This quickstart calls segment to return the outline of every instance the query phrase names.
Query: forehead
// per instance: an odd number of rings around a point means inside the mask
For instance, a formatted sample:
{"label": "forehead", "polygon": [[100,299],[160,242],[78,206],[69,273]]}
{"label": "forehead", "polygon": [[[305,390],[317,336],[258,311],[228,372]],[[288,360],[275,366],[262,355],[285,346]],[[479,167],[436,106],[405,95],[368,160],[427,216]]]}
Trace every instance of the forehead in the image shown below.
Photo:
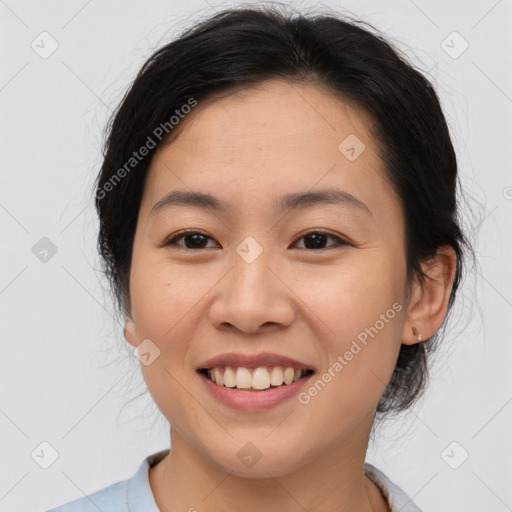
{"label": "forehead", "polygon": [[[278,79],[273,79],[242,89],[220,93],[199,102],[192,112],[182,120],[176,128],[177,136],[172,139],[176,141],[180,139],[200,145],[203,154],[220,155],[233,154],[240,149],[248,149],[249,145],[262,152],[268,147],[280,149],[283,154],[289,149],[316,149],[337,153],[339,143],[350,134],[356,135],[368,145],[374,146],[373,137],[370,133],[371,117],[361,108],[335,94],[325,86],[311,83],[293,83]],[[310,138],[311,144],[304,144]]]}
{"label": "forehead", "polygon": [[[372,195],[394,195],[384,172],[383,163],[378,156],[376,143],[371,132],[371,119],[364,111],[341,99],[325,87],[312,84],[289,83],[281,80],[271,80],[252,87],[201,101],[180,123],[171,141],[160,148],[154,156],[149,169],[141,208],[148,210],[173,188],[207,191],[236,207],[259,208],[272,201],[272,195],[279,196],[291,191],[298,191],[335,186],[346,190],[366,203],[371,201]],[[396,198],[389,196],[389,201],[396,202]]]}

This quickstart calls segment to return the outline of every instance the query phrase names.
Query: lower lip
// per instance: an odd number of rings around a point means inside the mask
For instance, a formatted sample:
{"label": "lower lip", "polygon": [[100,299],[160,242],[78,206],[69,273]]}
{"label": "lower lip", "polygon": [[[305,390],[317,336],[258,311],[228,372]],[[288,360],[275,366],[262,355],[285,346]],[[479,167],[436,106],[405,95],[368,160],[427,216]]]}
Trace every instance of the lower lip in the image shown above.
{"label": "lower lip", "polygon": [[270,388],[264,391],[243,391],[219,385],[213,382],[205,375],[199,372],[199,375],[205,384],[208,390],[218,399],[225,404],[237,410],[249,411],[269,409],[278,405],[296,394],[299,390],[314,374],[311,374],[298,380],[288,385],[284,384],[278,387]]}

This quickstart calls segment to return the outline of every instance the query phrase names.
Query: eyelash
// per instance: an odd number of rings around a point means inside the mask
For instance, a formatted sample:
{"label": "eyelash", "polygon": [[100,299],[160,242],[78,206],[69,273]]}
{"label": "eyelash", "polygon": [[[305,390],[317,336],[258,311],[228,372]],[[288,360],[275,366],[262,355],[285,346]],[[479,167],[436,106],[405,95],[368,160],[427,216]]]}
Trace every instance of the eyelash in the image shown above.
{"label": "eyelash", "polygon": [[[300,240],[305,237],[312,234],[320,234],[325,235],[334,239],[337,241],[336,245],[330,247],[318,249],[301,249],[309,252],[315,252],[328,250],[333,248],[342,246],[350,244],[341,238],[327,231],[321,230],[313,230],[308,232],[301,235],[297,240]],[[188,235],[197,234],[202,235],[208,239],[213,240],[214,239],[205,234],[199,231],[193,230],[188,230],[177,234],[171,238],[164,242],[163,247],[166,247],[174,245],[180,247],[181,249],[193,251],[199,251],[205,249],[205,248],[194,249],[182,246],[179,246],[176,242],[181,239]]]}

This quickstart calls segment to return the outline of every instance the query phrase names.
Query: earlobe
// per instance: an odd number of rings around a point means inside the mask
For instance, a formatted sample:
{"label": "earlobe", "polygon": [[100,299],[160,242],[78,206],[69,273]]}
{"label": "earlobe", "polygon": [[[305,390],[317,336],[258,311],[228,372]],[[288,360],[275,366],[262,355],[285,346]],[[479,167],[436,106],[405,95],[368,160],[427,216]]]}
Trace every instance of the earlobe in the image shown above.
{"label": "earlobe", "polygon": [[136,328],[135,324],[132,319],[128,318],[123,332],[125,337],[126,341],[134,347],[138,345],[137,339]]}
{"label": "earlobe", "polygon": [[402,344],[411,345],[429,339],[440,328],[447,314],[449,300],[455,275],[457,258],[454,249],[450,246],[441,246],[433,259],[422,265],[423,272],[427,275],[424,279],[416,281],[409,306],[402,333]]}

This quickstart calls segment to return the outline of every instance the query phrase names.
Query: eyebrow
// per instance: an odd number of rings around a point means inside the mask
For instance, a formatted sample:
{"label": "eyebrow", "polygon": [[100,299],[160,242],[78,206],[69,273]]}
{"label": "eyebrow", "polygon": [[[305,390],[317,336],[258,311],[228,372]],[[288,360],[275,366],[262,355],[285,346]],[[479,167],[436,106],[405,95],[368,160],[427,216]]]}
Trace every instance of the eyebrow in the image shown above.
{"label": "eyebrow", "polygon": [[[321,189],[323,190],[289,193],[278,198],[273,202],[273,206],[276,211],[282,213],[292,210],[303,209],[313,207],[319,205],[341,205],[355,208],[371,216],[374,216],[367,205],[351,194],[338,188]],[[210,194],[195,191],[173,190],[157,202],[152,208],[150,212],[150,216],[154,215],[158,212],[169,207],[177,205],[184,206],[190,206],[203,209],[212,209],[218,212],[228,214],[233,211],[232,207],[218,198]]]}

